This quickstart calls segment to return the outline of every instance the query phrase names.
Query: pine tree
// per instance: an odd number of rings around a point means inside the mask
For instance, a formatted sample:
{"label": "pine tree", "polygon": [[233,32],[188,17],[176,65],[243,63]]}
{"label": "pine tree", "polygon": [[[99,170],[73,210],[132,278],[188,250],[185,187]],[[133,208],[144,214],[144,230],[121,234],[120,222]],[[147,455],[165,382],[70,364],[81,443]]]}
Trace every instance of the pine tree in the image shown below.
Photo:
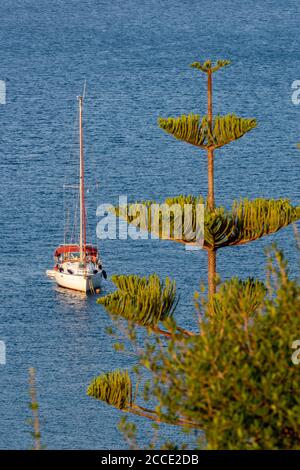
{"label": "pine tree", "polygon": [[[226,322],[230,316],[230,308],[233,308],[236,321],[238,313],[236,309],[242,306],[241,314],[248,313],[245,322],[250,321],[265,300],[266,289],[263,283],[250,278],[245,280],[235,278],[220,285],[216,293],[216,253],[220,248],[242,245],[276,232],[300,218],[300,206],[294,206],[286,199],[271,200],[258,198],[251,201],[247,199],[234,201],[230,210],[215,204],[214,187],[214,159],[216,150],[240,138],[256,127],[256,120],[252,118],[244,118],[229,114],[225,116],[213,116],[212,93],[212,84],[213,74],[229,64],[228,60],[219,60],[214,64],[210,61],[193,63],[192,67],[206,74],[207,78],[207,115],[202,116],[190,114],[175,118],[159,118],[158,123],[163,130],[176,138],[206,151],[207,156],[208,189],[204,217],[204,241],[203,248],[208,252],[208,299],[205,310],[206,315],[213,320],[213,327],[217,332],[219,319]],[[123,317],[131,324],[136,324],[147,328],[148,332],[158,333],[176,343],[176,339],[181,337],[188,341],[201,333],[186,330],[173,321],[172,317],[178,302],[175,284],[168,277],[163,283],[156,274],[145,278],[134,276],[114,276],[113,281],[117,287],[116,291],[98,300],[113,317]],[[156,412],[135,404],[131,383],[127,372],[115,371],[96,378],[89,387],[88,394],[124,411],[145,416],[155,421],[161,421]],[[169,198],[164,202],[169,206],[177,204],[184,208],[185,204],[192,204],[195,213],[197,204],[205,202],[201,196],[181,195],[174,198]],[[185,237],[184,222],[182,226],[182,237],[175,236],[175,221],[173,220],[169,239],[187,244],[195,244],[196,240]],[[198,423],[185,418],[173,419],[168,418],[168,422],[194,428],[199,428]],[[129,223],[135,223],[130,206],[126,214],[121,213],[120,208],[115,209],[116,215],[125,217]],[[144,202],[150,214],[152,201]],[[158,233],[160,238],[164,238],[161,224]],[[150,345],[149,356],[153,352]],[[154,228],[148,225],[149,232]]]}
{"label": "pine tree", "polygon": [[[252,118],[246,118],[238,117],[233,114],[213,116],[213,91],[212,86],[213,74],[231,63],[227,60],[218,60],[214,65],[209,59],[203,63],[195,62],[190,66],[207,75],[207,115],[202,116],[191,114],[175,118],[159,118],[158,123],[161,129],[180,140],[193,145],[207,152],[208,193],[205,212],[204,243],[203,248],[208,252],[208,287],[210,296],[216,292],[216,266],[217,250],[224,247],[244,244],[275,232],[298,219],[300,215],[300,208],[293,207],[287,199],[274,200],[256,199],[252,201],[246,200],[234,201],[231,212],[222,207],[215,207],[214,182],[214,159],[216,150],[242,137],[256,127],[256,120]],[[204,200],[200,197],[190,196],[180,196],[173,198],[169,198],[164,202],[169,205],[180,204],[184,210],[184,205],[191,203],[195,206]],[[182,222],[183,231],[181,239],[174,237],[173,240],[192,245],[196,240],[185,238],[184,222]],[[126,218],[129,223],[133,223],[134,219],[131,215],[131,208],[138,203],[134,203],[128,210]],[[152,201],[148,201],[149,213],[149,221]],[[159,236],[163,238],[162,229],[160,229]],[[120,216],[120,211],[116,207],[116,213]]]}
{"label": "pine tree", "polygon": [[[213,74],[222,68],[230,65],[230,61],[226,60],[218,60],[214,66],[210,60],[208,60],[202,64],[199,62],[195,62],[190,66],[206,74],[207,78],[207,115],[201,119],[198,115],[183,116],[180,118],[159,119],[159,124],[162,129],[179,139],[203,149],[207,152],[208,195],[207,200],[207,209],[212,213],[215,209],[214,180],[214,151],[219,148],[236,140],[255,128],[256,124],[255,119],[249,119],[239,118],[233,115],[222,116],[217,116],[215,120],[213,118],[213,91],[212,84]],[[214,247],[208,249],[208,281],[209,293],[212,294],[216,292],[216,248]]]}

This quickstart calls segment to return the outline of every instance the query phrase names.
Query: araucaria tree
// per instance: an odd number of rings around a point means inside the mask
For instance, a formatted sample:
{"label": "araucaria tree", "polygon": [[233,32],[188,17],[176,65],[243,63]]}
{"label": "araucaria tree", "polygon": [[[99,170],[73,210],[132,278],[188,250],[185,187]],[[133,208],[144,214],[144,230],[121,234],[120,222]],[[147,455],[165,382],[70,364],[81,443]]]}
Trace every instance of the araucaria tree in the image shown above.
{"label": "araucaria tree", "polygon": [[[293,388],[300,382],[290,367],[287,349],[292,338],[286,322],[300,327],[299,285],[289,279],[284,260],[278,251],[275,255],[279,270],[271,263],[267,271],[276,278],[276,285],[262,283],[251,278],[243,280],[235,278],[220,284],[217,292],[216,273],[216,253],[220,248],[241,245],[275,232],[300,218],[300,207],[293,207],[287,199],[272,200],[260,199],[234,201],[231,211],[215,204],[214,189],[214,162],[216,150],[240,138],[256,127],[255,119],[238,117],[232,114],[213,116],[212,95],[213,74],[228,65],[230,61],[220,60],[214,64],[210,61],[193,63],[192,67],[207,75],[207,115],[186,115],[176,118],[159,118],[159,127],[173,136],[207,152],[208,188],[204,217],[204,248],[208,254],[208,299],[203,298],[201,302],[197,293],[198,331],[187,331],[174,320],[173,315],[178,302],[175,283],[168,279],[162,282],[156,274],[146,278],[135,276],[113,276],[116,291],[98,300],[115,319],[122,317],[128,321],[127,333],[132,342],[137,342],[135,325],[146,327],[149,337],[143,352],[138,347],[137,360],[139,366],[149,369],[154,380],[143,385],[143,399],[156,398],[158,404],[154,410],[138,403],[141,374],[137,366],[137,386],[133,394],[132,379],[128,371],[113,371],[98,377],[89,385],[88,394],[124,411],[143,416],[157,422],[163,422],[205,431],[207,448],[293,448],[300,446],[299,423],[299,399],[290,396],[288,391],[282,384],[288,380]],[[192,204],[195,213],[197,204],[205,200],[200,196],[180,196],[164,201],[169,207],[177,203],[183,208],[182,237],[175,236],[173,217],[170,240],[191,244],[197,240],[185,237],[184,216],[184,204]],[[129,223],[136,223],[129,207],[125,217]],[[266,366],[266,354],[273,359]],[[117,207],[116,215],[125,216]],[[150,212],[151,201],[145,203]],[[159,234],[163,239],[163,230],[160,226]],[[261,431],[261,420],[266,428]],[[153,332],[157,338],[153,342]]]}

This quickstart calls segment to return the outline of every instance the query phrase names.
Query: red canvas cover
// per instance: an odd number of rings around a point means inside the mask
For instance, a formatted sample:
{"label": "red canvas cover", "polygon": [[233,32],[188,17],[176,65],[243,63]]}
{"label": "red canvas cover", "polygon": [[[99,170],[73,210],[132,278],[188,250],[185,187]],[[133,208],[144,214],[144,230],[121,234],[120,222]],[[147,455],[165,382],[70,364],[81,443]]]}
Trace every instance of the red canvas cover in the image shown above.
{"label": "red canvas cover", "polygon": [[[57,257],[62,254],[75,253],[80,251],[80,249],[79,245],[62,245],[55,249],[54,256]],[[86,245],[85,249],[85,253],[90,255],[93,256],[97,256],[97,248],[91,245]]]}

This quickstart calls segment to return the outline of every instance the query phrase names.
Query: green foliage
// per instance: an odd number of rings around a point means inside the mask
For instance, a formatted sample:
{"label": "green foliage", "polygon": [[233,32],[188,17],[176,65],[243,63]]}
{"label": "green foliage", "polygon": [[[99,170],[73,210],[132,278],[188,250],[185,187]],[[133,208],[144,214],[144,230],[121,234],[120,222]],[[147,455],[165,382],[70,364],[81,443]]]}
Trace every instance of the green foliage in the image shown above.
{"label": "green foliage", "polygon": [[299,338],[300,324],[300,285],[295,281],[290,279],[281,253],[276,252],[277,265],[271,264],[268,275],[272,280],[267,292],[260,283],[253,281],[231,281],[224,284],[215,298],[217,315],[212,315],[211,305],[207,305],[206,314],[201,324],[201,335],[179,340],[175,337],[168,342],[168,347],[162,349],[159,344],[154,353],[146,355],[153,375],[153,386],[150,394],[157,399],[157,408],[166,421],[175,417],[192,421],[205,431],[207,449],[300,449],[300,366],[293,365],[291,358],[293,351],[291,347],[294,340]]}
{"label": "green foliage", "polygon": [[[137,357],[139,366],[146,366],[153,380],[147,382],[138,394],[140,398],[155,404],[154,410],[132,403],[132,384],[127,372],[116,371],[99,377],[89,386],[88,394],[127,412],[132,412],[159,422],[174,424],[205,432],[205,440],[199,433],[199,447],[210,449],[300,449],[300,381],[299,366],[292,364],[292,343],[297,339],[300,328],[300,285],[289,277],[287,265],[281,252],[275,251],[269,259],[266,285],[254,279],[241,280],[236,278],[223,282],[214,297],[202,303],[204,309],[201,313],[200,334],[190,337],[172,335],[166,344],[165,339],[157,337],[155,343],[150,335],[144,342],[144,348]],[[129,439],[135,441],[136,427],[122,428]]]}
{"label": "green foliage", "polygon": [[172,316],[176,307],[178,300],[176,296],[176,283],[167,277],[164,282],[154,273],[147,278],[134,275],[124,276],[126,275],[116,275],[112,276],[112,280],[118,289],[116,291],[98,299],[97,302],[103,305],[110,314],[114,315],[121,316],[128,320],[133,321],[145,327],[152,327]]}
{"label": "green foliage", "polygon": [[[290,278],[282,254],[277,251],[269,264],[266,284],[251,278],[242,281],[236,277],[221,284],[216,294],[213,282],[209,283],[209,299],[199,302],[200,294],[195,295],[199,324],[199,332],[190,332],[178,326],[172,315],[177,304],[175,284],[167,278],[163,284],[155,274],[146,279],[135,276],[113,276],[118,290],[98,300],[113,315],[129,319],[127,335],[133,346],[137,345],[136,333],[132,334],[133,323],[149,327],[148,336],[143,336],[144,348],[137,351],[137,363],[132,371],[136,376],[137,384],[133,400],[131,381],[127,372],[115,371],[95,378],[88,390],[88,394],[120,409],[149,419],[157,423],[163,422],[202,432],[197,445],[211,449],[300,449],[300,373],[291,361],[291,346],[300,331],[300,285]],[[275,232],[300,218],[300,206],[294,208],[288,200],[244,199],[233,203],[231,210],[215,206],[213,188],[213,150],[235,141],[256,127],[256,120],[238,117],[233,114],[217,116],[209,123],[208,116],[191,115],[174,118],[158,118],[159,126],[174,137],[208,151],[209,204],[204,211],[204,248],[213,251],[226,246],[241,245]],[[116,208],[115,213],[140,229],[149,231],[160,238],[194,244],[198,238],[196,234],[197,206],[204,203],[203,197],[181,196],[166,199],[164,209],[169,213],[170,231],[165,230],[166,215],[161,211],[155,223],[152,218],[153,201],[131,204],[126,210]],[[222,60],[214,64],[209,60],[203,63],[195,62],[191,66],[207,74],[208,113],[212,113],[212,85],[211,74],[230,63]],[[136,426],[123,422],[121,428],[136,447]],[[143,387],[139,387],[142,367],[146,368],[151,377]],[[184,210],[176,212],[174,206],[184,209],[186,204],[192,205],[192,219],[186,219]],[[156,404],[152,410],[136,404],[136,398],[142,398],[145,403]],[[211,280],[215,274],[215,264],[209,264]],[[165,331],[158,329],[159,321],[164,321]],[[153,338],[153,329],[163,335]],[[165,448],[177,448],[175,444],[167,443]]]}
{"label": "green foliage", "polygon": [[[197,205],[204,204],[204,200],[201,196],[197,197],[189,195],[180,195],[173,198],[168,198],[161,204],[151,201],[143,201],[128,205],[127,212],[121,211],[117,206],[115,209],[115,214],[126,219],[128,223],[138,226],[142,230],[148,231],[158,237],[164,239],[171,239],[185,242],[194,241],[196,229],[196,213]],[[186,204],[190,205],[192,209],[192,213],[187,227],[185,223],[183,208]],[[144,217],[136,223],[137,217],[135,212],[139,213],[140,209],[137,209],[142,205],[146,213]],[[175,212],[179,206],[181,210],[179,219]],[[170,227],[167,225],[170,221]],[[154,220],[157,215],[158,219]]]}
{"label": "green foliage", "polygon": [[[269,200],[258,198],[252,201],[246,199],[238,201],[234,201],[230,212],[223,207],[218,207],[211,211],[206,207],[204,215],[204,248],[209,249],[218,249],[222,247],[243,244],[276,232],[280,229],[300,219],[300,206],[293,207],[287,199]],[[204,203],[203,197],[187,196],[181,195],[176,197],[166,199],[164,203],[170,208],[174,205],[178,205],[182,208],[181,216],[181,220],[173,216],[171,211],[170,226],[170,232],[168,236],[164,236],[163,215],[160,213],[159,224],[159,229],[153,226],[152,210],[153,204],[158,204],[153,201],[144,201],[130,205],[127,209],[127,213],[121,214],[119,207],[115,209],[116,214],[123,216],[130,223],[135,224],[136,217],[133,210],[137,206],[144,205],[146,209],[146,216],[140,228],[148,231],[160,237],[182,242],[187,244],[196,242],[196,226],[197,218],[196,216],[197,206]],[[187,227],[185,224],[184,209],[186,205],[192,205],[192,216]],[[175,235],[179,226],[180,228],[180,234]]]}
{"label": "green foliage", "polygon": [[135,450],[137,450],[136,437],[137,428],[136,424],[132,423],[127,420],[127,416],[123,416],[120,420],[118,426],[119,431],[124,435],[126,435],[126,439],[129,443],[130,447],[130,449]]}
{"label": "green foliage", "polygon": [[276,232],[282,228],[300,219],[300,206],[293,207],[287,199],[271,200],[258,198],[252,201],[246,199],[238,201],[234,201],[231,212],[227,211],[223,208],[218,208],[210,213],[206,211],[205,222],[205,247],[217,249],[226,246],[240,245],[248,242],[256,240],[262,237]]}
{"label": "green foliage", "polygon": [[211,61],[212,60],[208,60],[201,64],[200,62],[195,62],[191,64],[191,67],[195,68],[205,73],[209,73],[209,72],[213,73],[222,68],[231,64],[231,61],[227,60],[217,60],[216,64],[214,66]]}
{"label": "green foliage", "polygon": [[250,317],[254,315],[266,296],[267,290],[265,284],[262,282],[253,278],[249,278],[244,280],[234,277],[229,280],[222,283],[218,291],[207,303],[207,315],[213,317],[213,321],[229,321],[234,316],[241,316],[243,311]]}
{"label": "green foliage", "polygon": [[132,390],[131,380],[127,371],[116,370],[99,376],[94,379],[89,386],[87,391],[87,395],[94,398],[105,402],[121,410],[123,410],[131,404],[131,388]]}
{"label": "green foliage", "polygon": [[30,399],[29,408],[32,413],[32,419],[29,419],[28,423],[32,426],[33,430],[31,433],[34,441],[34,445],[33,450],[41,450],[45,447],[41,445],[40,421],[39,423],[39,405],[37,400],[36,379],[36,370],[31,366],[28,370],[29,376],[29,389]]}
{"label": "green foliage", "polygon": [[39,405],[36,401],[35,403],[31,403],[29,404],[29,408],[32,410],[38,410],[39,406]]}
{"label": "green foliage", "polygon": [[166,132],[174,136],[175,138],[204,149],[215,149],[223,146],[240,138],[248,132],[252,130],[256,127],[256,120],[252,118],[249,119],[238,117],[233,114],[229,114],[225,116],[217,116],[213,119],[212,130],[211,132],[207,116],[200,117],[199,115],[190,114],[175,118],[158,118],[158,125]]}
{"label": "green foliage", "polygon": [[268,234],[273,233],[295,221],[299,220],[300,216],[300,206],[295,207],[290,204],[289,200],[285,199],[274,200],[256,199],[253,202],[246,199],[238,202],[234,201],[232,209],[232,213],[237,222],[238,230],[239,234],[236,240],[234,240],[233,244],[250,241],[261,237]]}

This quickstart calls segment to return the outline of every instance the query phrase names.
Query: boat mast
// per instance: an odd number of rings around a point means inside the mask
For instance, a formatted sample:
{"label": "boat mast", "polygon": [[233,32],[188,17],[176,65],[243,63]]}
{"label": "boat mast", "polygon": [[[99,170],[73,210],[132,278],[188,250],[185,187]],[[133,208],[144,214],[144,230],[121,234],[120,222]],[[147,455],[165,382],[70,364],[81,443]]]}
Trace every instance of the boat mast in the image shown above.
{"label": "boat mast", "polygon": [[86,234],[86,217],[85,209],[84,186],[84,165],[83,142],[83,135],[82,120],[83,100],[83,96],[78,96],[79,104],[79,133],[80,155],[80,258],[81,262],[85,262]]}

